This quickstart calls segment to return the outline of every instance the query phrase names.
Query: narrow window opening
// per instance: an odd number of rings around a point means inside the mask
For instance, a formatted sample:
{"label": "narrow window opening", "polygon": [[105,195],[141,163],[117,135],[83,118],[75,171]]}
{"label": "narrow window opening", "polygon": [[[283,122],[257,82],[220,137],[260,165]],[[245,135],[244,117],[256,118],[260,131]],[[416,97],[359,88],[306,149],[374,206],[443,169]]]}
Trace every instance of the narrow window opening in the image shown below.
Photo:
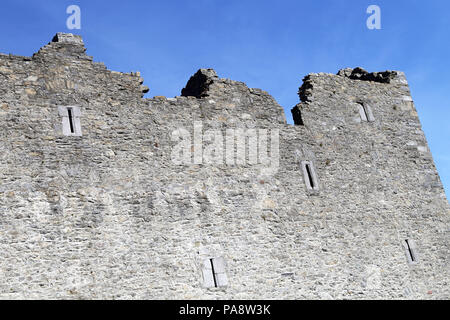
{"label": "narrow window opening", "polygon": [[71,133],[74,133],[74,129],[73,116],[72,108],[69,108],[67,109],[68,113],[68,117],[70,128]]}
{"label": "narrow window opening", "polygon": [[82,136],[80,119],[81,115],[81,111],[79,106],[58,106],[58,112],[61,118],[62,122],[61,121],[62,127],[62,134],[66,136]]}
{"label": "narrow window opening", "polygon": [[316,192],[319,191],[319,184],[316,172],[315,171],[314,165],[312,161],[302,161],[301,163],[302,173],[303,171],[304,182],[308,191],[312,191]]}
{"label": "narrow window opening", "polygon": [[411,261],[414,262],[416,261],[416,257],[415,256],[412,248],[411,247],[408,239],[406,239],[405,242],[407,246],[407,248]]}
{"label": "narrow window opening", "polygon": [[309,164],[306,164],[305,166],[306,168],[309,184],[313,190],[315,188],[314,181],[314,180],[312,176],[311,169]]}
{"label": "narrow window opening", "polygon": [[203,278],[203,286],[206,288],[223,288],[228,285],[228,281],[225,270],[225,261],[223,257],[219,257],[217,258],[208,258],[203,260],[202,268]]}
{"label": "narrow window opening", "polygon": [[363,107],[362,105],[365,116],[366,121],[368,121],[369,117],[370,118],[367,108],[367,106],[363,105]]}
{"label": "narrow window opening", "polygon": [[214,282],[214,287],[218,287],[217,283],[216,274],[215,272],[213,259],[210,259],[210,261],[212,273],[213,278]]}
{"label": "narrow window opening", "polygon": [[360,116],[362,121],[367,122],[368,120],[367,114],[367,110],[366,109],[362,103],[358,103],[358,108]]}
{"label": "narrow window opening", "polygon": [[374,115],[373,117],[372,109],[370,105],[364,102],[358,102],[358,106],[361,119],[365,122],[374,122],[375,120]]}

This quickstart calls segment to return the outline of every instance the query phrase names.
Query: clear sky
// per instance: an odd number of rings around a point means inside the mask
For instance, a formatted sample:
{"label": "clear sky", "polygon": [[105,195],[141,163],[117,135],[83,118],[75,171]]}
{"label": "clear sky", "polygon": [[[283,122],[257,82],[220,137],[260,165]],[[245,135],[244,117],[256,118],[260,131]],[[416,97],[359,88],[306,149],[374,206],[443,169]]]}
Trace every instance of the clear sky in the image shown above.
{"label": "clear sky", "polygon": [[[199,68],[214,68],[219,76],[245,82],[248,86],[266,90],[284,107],[288,122],[292,123],[290,109],[299,102],[297,91],[305,75],[314,72],[336,73],[340,68],[361,66],[369,71],[403,70],[406,74],[420,119],[441,178],[450,197],[450,1],[386,0],[279,0],[275,1],[255,0],[221,0],[147,1],[127,0],[123,1],[2,0],[0,12],[0,52],[30,56],[49,41],[56,32],[70,32],[82,35],[89,54],[97,61],[103,61],[109,69],[123,72],[140,71],[150,89],[148,97],[160,95],[171,97],[179,95],[190,76]],[[66,7],[73,4],[81,7],[81,30],[68,30]],[[381,12],[381,30],[369,30],[366,25],[368,5],[379,5]]]}

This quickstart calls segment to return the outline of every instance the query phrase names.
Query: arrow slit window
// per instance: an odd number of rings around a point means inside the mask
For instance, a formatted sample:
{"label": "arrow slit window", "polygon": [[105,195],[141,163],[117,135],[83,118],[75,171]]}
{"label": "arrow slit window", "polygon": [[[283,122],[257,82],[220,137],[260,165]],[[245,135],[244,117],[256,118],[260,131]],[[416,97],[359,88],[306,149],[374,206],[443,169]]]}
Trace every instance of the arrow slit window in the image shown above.
{"label": "arrow slit window", "polygon": [[204,260],[203,265],[202,271],[203,275],[203,286],[206,288],[218,288],[227,286],[228,282],[225,270],[225,261],[223,257],[213,258]]}
{"label": "arrow slit window", "polygon": [[372,109],[370,105],[366,103],[358,103],[358,108],[360,116],[362,121],[367,122],[371,122],[375,121],[375,119],[373,115]]}
{"label": "arrow slit window", "polygon": [[416,246],[415,242],[411,239],[407,239],[403,241],[403,244],[407,258],[408,263],[410,264],[414,264],[418,263],[417,247]]}
{"label": "arrow slit window", "polygon": [[80,119],[81,115],[80,107],[76,106],[58,106],[58,112],[62,122],[62,134],[66,136],[82,136],[81,127],[81,123]]}
{"label": "arrow slit window", "polygon": [[319,189],[319,185],[317,175],[312,161],[302,161],[301,164],[303,174],[305,183],[308,191],[318,191]]}

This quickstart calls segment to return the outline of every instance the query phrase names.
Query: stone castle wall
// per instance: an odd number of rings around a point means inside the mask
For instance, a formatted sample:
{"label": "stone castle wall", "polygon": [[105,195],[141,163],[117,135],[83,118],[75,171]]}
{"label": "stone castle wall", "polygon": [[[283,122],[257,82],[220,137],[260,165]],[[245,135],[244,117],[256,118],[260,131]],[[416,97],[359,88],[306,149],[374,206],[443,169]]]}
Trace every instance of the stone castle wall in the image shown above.
{"label": "stone castle wall", "polygon": [[[426,141],[403,72],[367,73],[359,69],[345,69],[336,74],[312,74],[307,76],[299,91],[301,102],[292,109],[296,126],[287,125],[282,107],[265,91],[248,88],[244,83],[219,78],[212,69],[200,69],[189,81],[179,97],[142,99],[148,90],[138,72],[127,74],[111,71],[88,56],[80,37],[67,34],[58,35],[31,58],[0,54],[0,298],[129,299],[258,299],[353,298],[436,299],[449,298],[449,206]],[[196,131],[222,133],[218,139],[225,138],[227,130],[236,128],[269,132],[268,145],[272,159],[277,159],[277,166],[260,163],[229,164],[226,160],[207,163],[195,145]],[[174,162],[175,133],[183,130],[191,135],[189,163]],[[61,107],[77,106],[81,135],[64,135]],[[208,288],[208,260],[220,259],[225,275],[224,286]],[[305,163],[315,172],[315,186],[310,189]],[[279,139],[279,158],[270,143]],[[211,145],[203,135],[203,153]],[[411,262],[409,250],[416,256]]]}

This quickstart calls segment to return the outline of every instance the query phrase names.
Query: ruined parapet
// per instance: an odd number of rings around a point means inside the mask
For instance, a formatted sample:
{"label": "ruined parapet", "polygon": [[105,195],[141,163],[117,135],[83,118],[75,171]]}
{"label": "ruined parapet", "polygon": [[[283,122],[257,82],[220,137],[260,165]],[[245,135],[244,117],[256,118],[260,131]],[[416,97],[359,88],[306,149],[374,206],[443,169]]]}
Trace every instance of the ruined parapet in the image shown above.
{"label": "ruined parapet", "polygon": [[195,97],[201,105],[203,119],[216,120],[220,122],[253,124],[271,126],[282,124],[286,124],[286,121],[283,108],[277,103],[273,97],[266,92],[260,89],[248,88],[245,83],[228,79],[220,78],[213,69],[200,69],[191,77],[181,92],[182,97]]}
{"label": "ruined parapet", "polygon": [[[375,87],[382,88],[389,90],[389,94],[386,98],[387,101],[391,99],[399,109],[414,109],[407,80],[403,72],[399,71],[394,71],[374,72],[370,73],[359,67],[354,69],[348,68],[339,70],[337,75],[321,73],[317,74],[310,74],[305,77],[302,84],[299,89],[298,93],[301,102],[291,110],[296,125],[303,125],[302,111],[308,108],[308,105],[312,103],[323,103],[327,100],[338,99],[343,103],[347,100],[357,104],[370,103],[371,97],[370,90]],[[338,108],[332,114],[336,116],[340,113]],[[311,118],[319,120],[319,114]],[[348,86],[349,92],[345,91]],[[332,106],[326,103],[327,107]],[[378,97],[373,98],[378,100]],[[356,120],[358,123],[358,116]]]}
{"label": "ruined parapet", "polygon": [[395,71],[374,72],[370,73],[363,69],[359,67],[353,69],[349,68],[339,70],[337,75],[347,77],[353,80],[370,81],[382,83],[391,83],[391,80],[395,79],[399,76],[399,72]]}
{"label": "ruined parapet", "polygon": [[33,55],[34,60],[39,58],[51,60],[52,59],[72,59],[92,61],[92,57],[86,55],[86,49],[82,40],[81,36],[77,35],[70,34],[64,33],[58,33],[53,37],[52,41],[45,46],[41,48],[38,52]]}
{"label": "ruined parapet", "polygon": [[4,99],[19,100],[22,95],[37,103],[44,103],[49,100],[55,103],[73,104],[78,103],[86,104],[86,101],[102,100],[106,95],[112,101],[132,102],[140,101],[144,93],[148,92],[148,87],[142,85],[143,81],[139,73],[124,73],[107,70],[103,63],[93,62],[91,57],[87,55],[82,38],[76,35],[61,33],[57,33],[51,42],[43,47],[31,57],[0,56],[1,72],[7,76],[3,89],[8,88],[5,92]]}

